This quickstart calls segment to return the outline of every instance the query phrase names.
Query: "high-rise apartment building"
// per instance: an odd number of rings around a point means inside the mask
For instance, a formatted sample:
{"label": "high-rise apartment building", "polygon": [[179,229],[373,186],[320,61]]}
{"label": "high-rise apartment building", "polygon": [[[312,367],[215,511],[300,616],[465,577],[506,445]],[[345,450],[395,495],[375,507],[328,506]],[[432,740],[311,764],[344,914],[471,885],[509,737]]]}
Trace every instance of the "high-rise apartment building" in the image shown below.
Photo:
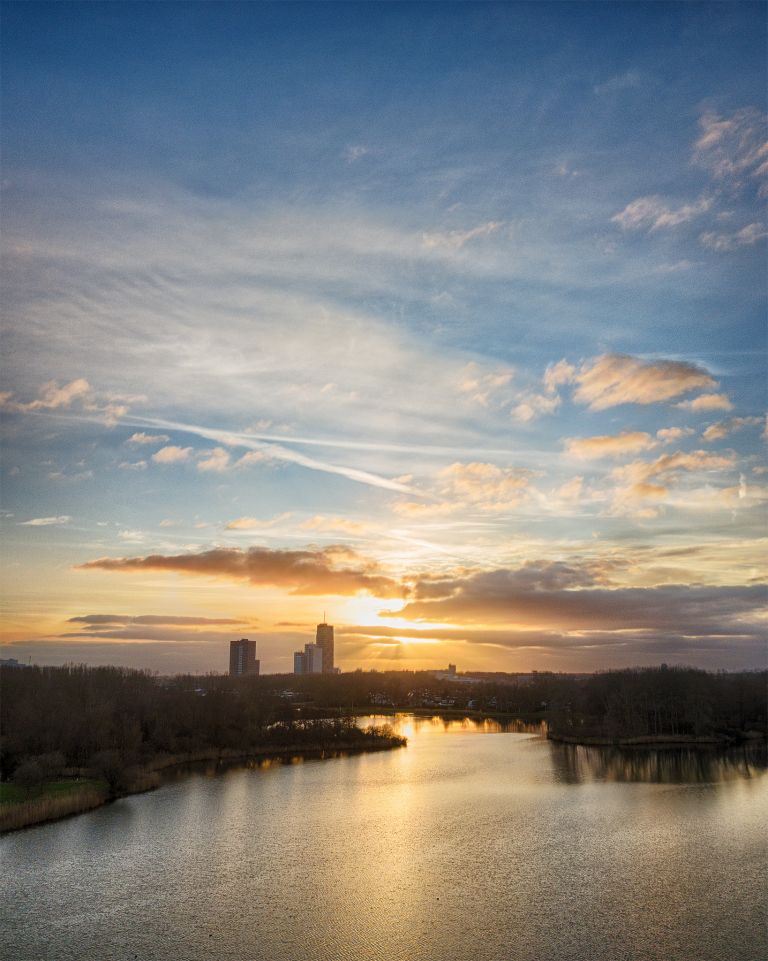
{"label": "high-rise apartment building", "polygon": [[307,643],[303,652],[294,652],[294,674],[309,674],[322,673],[323,667],[323,652],[319,645],[312,643]]}
{"label": "high-rise apartment building", "polygon": [[317,625],[316,636],[316,643],[322,650],[322,673],[336,673],[334,663],[334,626],[324,622]]}
{"label": "high-rise apartment building", "polygon": [[256,658],[256,642],[244,638],[230,643],[230,661],[229,672],[231,676],[259,675],[260,663]]}

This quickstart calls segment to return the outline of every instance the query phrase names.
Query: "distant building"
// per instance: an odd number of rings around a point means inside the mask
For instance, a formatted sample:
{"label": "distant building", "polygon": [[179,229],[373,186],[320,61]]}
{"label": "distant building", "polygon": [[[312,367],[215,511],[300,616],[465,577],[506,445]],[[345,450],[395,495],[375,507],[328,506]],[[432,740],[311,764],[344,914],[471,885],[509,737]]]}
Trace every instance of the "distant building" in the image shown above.
{"label": "distant building", "polygon": [[317,625],[316,634],[316,643],[322,650],[322,673],[337,673],[334,664],[334,626],[324,622]]}
{"label": "distant building", "polygon": [[323,652],[321,647],[317,644],[311,643],[307,643],[303,652],[294,652],[294,674],[314,674],[323,672]]}
{"label": "distant building", "polygon": [[230,646],[230,658],[229,675],[234,676],[259,675],[260,663],[256,658],[256,642],[244,638],[237,641],[231,641]]}
{"label": "distant building", "polygon": [[16,658],[7,658],[5,659],[0,659],[0,666],[4,667],[13,668],[23,668],[28,666],[18,661]]}

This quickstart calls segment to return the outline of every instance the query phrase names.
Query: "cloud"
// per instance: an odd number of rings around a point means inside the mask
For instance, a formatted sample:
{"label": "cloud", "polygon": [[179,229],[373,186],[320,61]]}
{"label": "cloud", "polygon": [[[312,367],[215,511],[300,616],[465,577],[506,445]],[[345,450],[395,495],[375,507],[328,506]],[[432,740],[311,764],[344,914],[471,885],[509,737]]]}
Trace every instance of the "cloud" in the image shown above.
{"label": "cloud", "polygon": [[118,536],[121,540],[130,543],[141,543],[144,539],[144,533],[139,530],[133,530],[127,529],[119,531]]}
{"label": "cloud", "polygon": [[651,449],[657,446],[658,442],[646,432],[637,431],[633,432],[626,431],[616,435],[608,435],[585,438],[571,438],[565,440],[566,449],[569,454],[584,459],[600,458],[608,456],[615,457]]}
{"label": "cloud", "polygon": [[662,444],[667,444],[676,442],[696,432],[691,428],[672,427],[674,428],[662,428],[656,431],[656,436]]}
{"label": "cloud", "polygon": [[80,565],[77,569],[125,572],[162,571],[246,581],[258,587],[276,587],[298,595],[338,595],[349,596],[364,592],[380,597],[397,597],[403,594],[400,584],[382,573],[376,563],[365,559],[347,547],[336,545],[317,550],[273,550],[257,547],[244,550],[233,548],[216,548],[198,553],[175,555],[152,555],[130,558],[102,558]]}
{"label": "cloud", "polygon": [[[613,469],[610,476],[617,485],[612,494],[613,505],[611,513],[616,515],[631,514],[649,518],[657,515],[656,508],[641,506],[649,501],[666,501],[670,494],[670,487],[681,472],[696,473],[719,471],[734,468],[735,454],[716,454],[701,450],[690,452],[679,452],[663,455],[652,461],[635,461]],[[693,496],[691,491],[685,491],[685,498],[689,499]]]}
{"label": "cloud", "polygon": [[352,164],[359,160],[371,152],[369,147],[361,144],[354,144],[346,147],[343,154],[344,159],[348,164]]}
{"label": "cloud", "polygon": [[716,180],[727,181],[736,186],[742,186],[745,182],[752,181],[758,184],[764,184],[768,175],[768,143],[765,138],[766,123],[768,119],[762,112],[752,107],[739,109],[729,116],[723,116],[711,111],[706,112],[699,118],[700,135],[694,146],[693,162],[710,173]]}
{"label": "cloud", "polygon": [[745,246],[750,246],[754,244],[768,236],[768,229],[762,224],[753,222],[734,232],[729,233],[707,232],[701,234],[699,239],[703,246],[717,252],[727,252]]}
{"label": "cloud", "polygon": [[518,402],[510,412],[514,419],[522,423],[528,423],[541,415],[553,413],[559,408],[561,401],[559,395],[547,393],[543,394],[532,391],[519,394],[517,398]]}
{"label": "cloud", "polygon": [[93,629],[112,624],[122,625],[133,624],[187,626],[230,625],[244,624],[249,622],[239,618],[214,618],[167,615],[141,615],[137,616],[116,614],[88,614],[69,618],[67,623],[82,623]]}
{"label": "cloud", "polygon": [[548,392],[552,393],[556,391],[558,387],[573,382],[576,374],[576,368],[564,359],[552,364],[548,365],[543,378],[545,387]]}
{"label": "cloud", "polygon": [[378,529],[376,525],[357,521],[342,517],[332,517],[317,515],[305,521],[300,525],[302,529],[315,531],[322,533],[338,532],[353,535],[359,535]]}
{"label": "cloud", "polygon": [[530,627],[555,630],[678,631],[693,635],[702,633],[739,634],[755,629],[757,617],[765,600],[766,592],[763,586],[702,587],[677,585],[648,588],[607,588],[595,585],[595,573],[588,568],[580,569],[578,565],[531,562],[518,569],[501,569],[470,573],[443,583],[442,596],[412,599],[400,609],[382,612],[383,616],[447,623],[505,624],[515,629]]}
{"label": "cloud", "polygon": [[496,232],[503,226],[503,222],[491,221],[465,230],[455,230],[444,232],[422,233],[422,244],[426,249],[443,248],[450,250],[459,250],[467,243],[478,238],[487,237]]}
{"label": "cloud", "polygon": [[722,439],[732,433],[742,430],[751,426],[762,426],[764,418],[755,416],[748,417],[734,417],[708,426],[703,432],[702,436],[705,441],[710,442]]}
{"label": "cloud", "polygon": [[677,403],[675,406],[679,408],[694,411],[721,410],[730,410],[734,407],[727,395],[720,393],[711,393],[698,396],[693,399]]}
{"label": "cloud", "polygon": [[79,378],[60,388],[55,381],[48,382],[41,387],[37,399],[26,404],[18,403],[11,405],[14,409],[24,411],[51,410],[68,407],[76,400],[81,399],[89,395],[91,391],[88,381],[83,378]]}
{"label": "cloud", "polygon": [[287,520],[292,516],[292,512],[284,512],[268,520],[263,520],[252,517],[241,517],[231,521],[225,527],[226,530],[251,530],[270,529]]}
{"label": "cloud", "polygon": [[601,96],[610,95],[631,89],[639,89],[643,84],[643,79],[641,74],[635,70],[629,70],[621,74],[616,75],[601,83],[594,86],[593,91],[596,95]]}
{"label": "cloud", "polygon": [[20,526],[33,526],[37,527],[46,526],[59,526],[68,524],[73,519],[68,515],[62,515],[58,516],[35,518],[22,522],[20,522]]}
{"label": "cloud", "polygon": [[129,403],[147,399],[140,395],[105,394],[100,396],[95,393],[86,378],[78,378],[61,387],[53,380],[42,385],[37,398],[29,402],[21,402],[13,400],[13,392],[0,392],[0,406],[8,410],[23,413],[62,410],[78,405],[85,412],[98,414],[107,425],[114,426],[129,410]]}
{"label": "cloud", "polygon": [[695,389],[716,386],[716,382],[706,370],[691,363],[668,360],[646,360],[623,354],[604,354],[592,361],[584,363],[572,376],[577,385],[574,397],[578,402],[588,404],[591,410],[602,410],[625,403],[645,405],[666,401]]}
{"label": "cloud", "polygon": [[668,229],[690,221],[700,216],[712,207],[712,198],[702,197],[694,203],[683,205],[675,209],[668,207],[659,196],[647,196],[632,201],[620,212],[612,217],[611,221],[626,231],[645,229],[651,232],[661,229]]}
{"label": "cloud", "polygon": [[144,460],[138,460],[140,461],[132,462],[124,461],[119,464],[119,468],[128,470],[139,471],[147,470],[148,462]]}
{"label": "cloud", "polygon": [[691,472],[720,470],[732,468],[736,462],[734,453],[717,454],[702,450],[696,450],[691,452],[679,452],[662,455],[652,461],[636,461],[613,469],[612,476],[620,480],[628,480],[635,483],[647,481],[653,478],[669,476],[681,471]]}
{"label": "cloud", "polygon": [[144,432],[136,432],[127,439],[126,443],[142,445],[158,445],[166,442],[170,439],[168,435],[164,434],[148,434]]}
{"label": "cloud", "polygon": [[193,452],[193,447],[182,447],[171,445],[162,448],[152,455],[152,460],[157,463],[162,464],[173,464],[188,461]]}
{"label": "cloud", "polygon": [[[251,453],[243,456],[234,465],[239,467],[271,460],[292,463],[314,470],[344,477],[355,482],[375,487],[407,493],[411,492],[410,488],[396,480],[392,480],[370,472],[347,466],[334,464],[310,457],[280,444],[263,442],[252,435],[234,431],[228,431],[176,422],[161,420],[154,420],[155,425],[191,434],[210,440],[216,440],[229,446],[251,448]],[[166,450],[181,451],[180,447],[165,448],[152,456],[156,461]],[[376,445],[363,444],[358,446],[364,449],[379,449]],[[294,438],[295,443],[313,443],[304,439]],[[345,446],[326,442],[317,442],[324,446]],[[192,452],[192,448],[183,448],[187,451]]]}
{"label": "cloud", "polygon": [[473,361],[465,365],[459,383],[459,390],[484,407],[490,407],[492,402],[501,403],[506,396],[508,387],[514,376],[514,370],[507,368],[501,368],[493,370],[484,370],[478,363]]}
{"label": "cloud", "polygon": [[223,472],[227,470],[230,464],[230,453],[221,447],[217,447],[209,451],[204,452],[205,458],[199,461],[197,465],[198,471],[207,472]]}
{"label": "cloud", "polygon": [[463,510],[478,510],[484,512],[500,512],[516,509],[528,498],[531,472],[527,470],[500,467],[491,463],[477,462],[462,463],[457,461],[437,473],[434,485],[434,492],[437,502],[424,504],[408,501],[395,503],[392,508],[398,513],[409,516],[438,516],[450,514]]}

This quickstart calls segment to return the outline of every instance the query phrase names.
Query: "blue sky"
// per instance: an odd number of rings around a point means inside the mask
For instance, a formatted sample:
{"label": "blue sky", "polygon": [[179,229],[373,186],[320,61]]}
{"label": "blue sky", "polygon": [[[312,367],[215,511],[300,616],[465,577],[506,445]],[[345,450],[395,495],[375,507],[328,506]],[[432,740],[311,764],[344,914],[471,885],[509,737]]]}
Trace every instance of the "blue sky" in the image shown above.
{"label": "blue sky", "polygon": [[[728,667],[761,664],[765,649],[758,616],[765,542],[764,416],[765,412],[765,8],[760,4],[61,4],[5,4],[3,150],[5,332],[3,486],[8,651],[50,663],[76,659],[173,669],[221,669],[231,629],[257,637],[267,670],[289,669],[291,652],[326,608],[337,625],[342,666],[437,666],[447,660],[483,669],[588,669],[662,660]],[[135,621],[196,616],[196,626]]]}

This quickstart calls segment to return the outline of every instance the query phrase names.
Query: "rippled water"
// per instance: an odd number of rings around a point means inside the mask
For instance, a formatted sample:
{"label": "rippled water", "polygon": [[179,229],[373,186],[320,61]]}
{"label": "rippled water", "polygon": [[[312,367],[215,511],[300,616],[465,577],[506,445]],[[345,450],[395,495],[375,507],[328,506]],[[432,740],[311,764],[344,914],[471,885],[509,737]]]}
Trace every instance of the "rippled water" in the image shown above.
{"label": "rippled water", "polygon": [[398,718],[397,725],[411,738],[406,750],[189,776],[152,793],[131,797],[85,815],[7,836],[1,843],[5,908],[0,950],[7,961],[90,959],[286,961],[623,961],[762,961],[767,955],[765,818],[768,787],[764,761],[750,751],[729,755],[627,753],[555,745],[535,735],[501,731],[497,725]]}

